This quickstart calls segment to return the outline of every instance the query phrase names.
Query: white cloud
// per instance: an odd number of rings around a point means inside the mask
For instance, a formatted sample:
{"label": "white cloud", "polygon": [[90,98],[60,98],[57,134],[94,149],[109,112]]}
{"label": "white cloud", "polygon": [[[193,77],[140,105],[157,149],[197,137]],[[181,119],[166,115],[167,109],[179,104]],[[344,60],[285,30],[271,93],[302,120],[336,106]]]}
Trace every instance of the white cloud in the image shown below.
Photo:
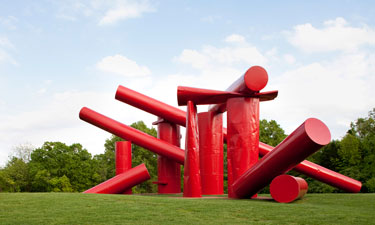
{"label": "white cloud", "polygon": [[[220,48],[208,45],[204,46],[201,50],[184,49],[180,55],[174,59],[182,63],[189,64],[193,67],[199,69],[205,69],[218,67],[235,66],[246,64],[247,65],[265,65],[267,62],[267,58],[254,46],[247,42],[243,36],[235,34],[226,37],[224,41],[230,44],[229,46],[221,47]],[[232,45],[234,43],[237,45]]]}
{"label": "white cloud", "polygon": [[232,34],[225,38],[225,41],[231,43],[244,43],[245,41],[245,37],[242,36],[237,34]]}
{"label": "white cloud", "polygon": [[14,65],[16,65],[18,64],[16,60],[14,60],[14,58],[7,52],[11,49],[14,49],[14,45],[10,42],[8,38],[4,37],[0,37],[0,63],[10,63]]}
{"label": "white cloud", "polygon": [[288,33],[288,39],[291,44],[304,51],[309,53],[318,52],[343,51],[351,51],[356,50],[362,46],[367,45],[375,46],[375,29],[371,28],[366,25],[358,26],[359,27],[352,26],[343,18],[339,17],[334,20],[325,21],[322,28],[317,28],[309,23],[295,26],[293,31]]}
{"label": "white cloud", "polygon": [[57,17],[68,20],[75,21],[81,17],[94,18],[98,20],[98,25],[112,25],[117,23],[123,20],[141,17],[145,13],[153,12],[156,11],[154,4],[147,0],[143,0],[139,1],[135,0],[99,0],[93,1],[85,0],[81,0],[77,1],[75,0],[73,1],[58,1],[55,3],[59,6],[59,11]]}
{"label": "white cloud", "polygon": [[10,30],[14,30],[17,29],[17,26],[15,25],[18,20],[16,17],[12,16],[8,16],[6,17],[0,17],[0,25],[1,25],[6,28]]}
{"label": "white cloud", "polygon": [[146,76],[151,74],[150,70],[147,67],[138,65],[136,62],[129,59],[119,54],[117,54],[113,56],[109,56],[105,57],[96,64],[96,66],[99,70],[125,76],[126,77],[139,77]]}
{"label": "white cloud", "polygon": [[295,57],[293,55],[289,54],[285,54],[283,55],[283,59],[284,59],[286,63],[290,64],[294,64],[296,61]]}

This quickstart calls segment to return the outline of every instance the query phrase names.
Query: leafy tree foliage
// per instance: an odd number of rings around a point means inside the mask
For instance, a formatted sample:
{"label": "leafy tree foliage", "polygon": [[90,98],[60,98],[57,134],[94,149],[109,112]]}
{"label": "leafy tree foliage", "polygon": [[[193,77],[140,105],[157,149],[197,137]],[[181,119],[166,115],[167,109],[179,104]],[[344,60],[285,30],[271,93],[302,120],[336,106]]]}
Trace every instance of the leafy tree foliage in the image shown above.
{"label": "leafy tree foliage", "polygon": [[272,120],[268,121],[264,119],[262,119],[261,121],[260,119],[259,130],[260,134],[259,135],[259,140],[262,142],[272,146],[276,146],[288,136],[285,133],[285,132],[275,120]]}

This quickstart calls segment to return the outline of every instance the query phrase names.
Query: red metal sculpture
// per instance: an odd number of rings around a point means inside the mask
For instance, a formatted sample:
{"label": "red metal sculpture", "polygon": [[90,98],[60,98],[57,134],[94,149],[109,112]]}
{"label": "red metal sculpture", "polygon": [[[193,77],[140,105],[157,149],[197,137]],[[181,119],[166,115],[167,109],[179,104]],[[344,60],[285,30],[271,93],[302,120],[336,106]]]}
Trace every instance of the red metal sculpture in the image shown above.
{"label": "red metal sculpture", "polygon": [[[118,175],[131,169],[132,167],[132,155],[131,142],[127,141],[119,141],[115,143],[115,161],[116,171],[116,175]],[[129,190],[125,190],[124,194],[132,194],[132,189],[127,189]]]}
{"label": "red metal sculpture", "polygon": [[[187,105],[187,112],[166,104],[122,86],[117,87],[116,99],[150,113],[158,116],[158,139],[116,121],[87,108],[82,108],[80,118],[98,127],[152,151],[158,155],[158,189],[158,193],[176,193],[180,192],[179,164],[184,164],[184,197],[199,197],[203,194],[223,194],[223,140],[227,142],[228,197],[241,198],[251,197],[273,180],[271,193],[275,200],[281,202],[291,202],[303,196],[307,190],[307,183],[302,179],[282,174],[292,169],[318,180],[348,192],[359,192],[362,184],[358,181],[303,159],[330,142],[330,131],[320,120],[309,118],[280,144],[274,148],[266,144],[259,142],[259,102],[272,100],[277,97],[278,91],[259,92],[266,86],[268,79],[268,73],[261,67],[255,66],[250,68],[235,82],[225,91],[221,91],[179,86],[177,91],[178,105]],[[105,192],[119,191],[121,185],[112,185],[123,175],[134,169],[134,168],[113,178],[114,180],[105,185]],[[186,126],[185,151],[179,148],[179,126]],[[199,113],[197,118],[196,105],[211,104],[208,112]],[[222,114],[227,111],[227,129],[222,126]],[[138,176],[132,176],[126,182],[132,183]],[[259,155],[264,157],[258,162]],[[285,190],[294,190],[289,193]]]}
{"label": "red metal sculpture", "polygon": [[[181,193],[181,165],[170,159],[164,156],[158,155],[158,181],[152,182],[158,185],[158,194],[166,194]],[[158,134],[158,138],[162,140],[172,144],[180,148],[180,129],[179,125],[168,122],[163,119],[159,117],[157,121],[152,124],[157,125],[158,129],[157,134]]]}
{"label": "red metal sculpture", "polygon": [[284,175],[277,176],[277,177],[273,179],[270,185],[270,193],[273,199],[278,202],[283,203],[289,203],[301,198],[306,194],[308,189],[308,185],[307,183],[303,178],[297,177],[292,176],[284,174]]}

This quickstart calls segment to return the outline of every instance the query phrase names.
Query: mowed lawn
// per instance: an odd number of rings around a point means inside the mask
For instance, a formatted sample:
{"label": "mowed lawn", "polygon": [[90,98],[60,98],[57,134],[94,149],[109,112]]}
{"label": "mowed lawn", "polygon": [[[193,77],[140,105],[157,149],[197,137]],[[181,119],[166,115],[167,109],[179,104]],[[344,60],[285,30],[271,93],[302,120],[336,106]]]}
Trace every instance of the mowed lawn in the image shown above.
{"label": "mowed lawn", "polygon": [[[222,198],[187,199],[175,196],[145,195],[107,195],[72,193],[0,193],[0,224],[125,224],[313,224],[317,225],[326,224],[375,224],[375,194],[307,194],[304,199],[288,204],[280,204],[268,199],[254,200],[233,200]],[[263,197],[268,195],[260,195]]]}

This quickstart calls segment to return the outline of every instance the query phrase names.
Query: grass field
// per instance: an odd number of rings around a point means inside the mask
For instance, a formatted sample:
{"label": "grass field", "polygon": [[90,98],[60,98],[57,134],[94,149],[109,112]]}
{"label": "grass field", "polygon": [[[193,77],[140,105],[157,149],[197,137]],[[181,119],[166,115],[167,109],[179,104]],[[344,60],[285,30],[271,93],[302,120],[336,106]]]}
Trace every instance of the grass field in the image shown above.
{"label": "grass field", "polygon": [[231,200],[224,198],[183,199],[179,197],[152,195],[106,195],[71,193],[0,193],[0,224],[127,224],[316,224],[375,224],[375,194],[307,194],[304,199],[288,204],[282,204],[269,200]]}

